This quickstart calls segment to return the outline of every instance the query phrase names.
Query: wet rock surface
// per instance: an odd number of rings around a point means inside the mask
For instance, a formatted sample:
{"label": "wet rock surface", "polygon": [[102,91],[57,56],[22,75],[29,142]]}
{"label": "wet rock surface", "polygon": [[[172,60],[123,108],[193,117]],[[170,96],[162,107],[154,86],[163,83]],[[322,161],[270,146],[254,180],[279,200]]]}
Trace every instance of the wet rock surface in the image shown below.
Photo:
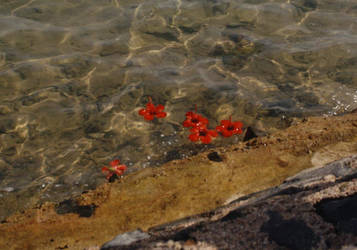
{"label": "wet rock surface", "polygon": [[308,170],[289,179],[280,186],[240,198],[223,207],[206,213],[161,226],[149,229],[145,239],[138,239],[130,244],[116,241],[116,245],[106,243],[101,249],[252,249],[354,249],[357,245],[357,236],[356,232],[357,224],[357,155],[328,164],[321,168]]}

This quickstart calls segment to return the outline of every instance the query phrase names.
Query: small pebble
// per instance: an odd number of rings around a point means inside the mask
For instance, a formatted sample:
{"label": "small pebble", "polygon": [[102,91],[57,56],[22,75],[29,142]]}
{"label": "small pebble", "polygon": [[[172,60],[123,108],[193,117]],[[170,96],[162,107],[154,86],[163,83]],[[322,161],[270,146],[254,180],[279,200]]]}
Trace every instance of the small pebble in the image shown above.
{"label": "small pebble", "polygon": [[330,174],[323,177],[324,181],[331,182],[335,182],[336,180],[336,176],[332,174]]}

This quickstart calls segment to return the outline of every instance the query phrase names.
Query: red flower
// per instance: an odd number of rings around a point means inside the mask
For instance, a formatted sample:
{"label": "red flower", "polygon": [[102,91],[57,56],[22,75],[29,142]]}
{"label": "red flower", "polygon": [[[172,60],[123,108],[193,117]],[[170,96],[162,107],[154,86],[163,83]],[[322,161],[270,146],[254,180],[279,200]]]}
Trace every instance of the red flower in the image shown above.
{"label": "red flower", "polygon": [[202,127],[208,125],[208,119],[196,113],[190,111],[186,113],[186,119],[183,123],[183,126],[186,127]]}
{"label": "red flower", "polygon": [[143,116],[147,120],[153,120],[155,116],[156,117],[159,118],[163,118],[167,116],[166,112],[163,112],[164,108],[164,106],[160,104],[155,107],[155,106],[152,102],[151,96],[150,98],[149,96],[149,101],[146,105],[146,109],[140,109],[138,113]]}
{"label": "red flower", "polygon": [[118,177],[124,174],[124,172],[127,168],[126,165],[119,165],[120,163],[121,162],[117,159],[110,162],[110,166],[109,167],[105,166],[102,167],[102,172],[106,175],[106,179],[110,180],[110,179],[113,175],[117,175]]}
{"label": "red flower", "polygon": [[[186,127],[205,127],[209,123],[208,119],[198,114],[191,111],[186,113],[186,120],[183,122],[183,126]],[[195,110],[197,113],[197,106],[195,106]]]}
{"label": "red flower", "polygon": [[231,118],[231,116],[229,120],[221,120],[221,125],[216,127],[216,130],[221,133],[224,137],[229,137],[235,134],[241,134],[242,132],[242,128],[243,124],[239,121],[233,122],[232,123]]}
{"label": "red flower", "polygon": [[211,137],[215,137],[218,135],[217,131],[213,130],[208,130],[205,126],[203,127],[194,127],[191,129],[190,130],[191,134],[189,135],[189,139],[194,142],[198,141],[199,139],[202,143],[206,144],[208,144],[212,141]]}

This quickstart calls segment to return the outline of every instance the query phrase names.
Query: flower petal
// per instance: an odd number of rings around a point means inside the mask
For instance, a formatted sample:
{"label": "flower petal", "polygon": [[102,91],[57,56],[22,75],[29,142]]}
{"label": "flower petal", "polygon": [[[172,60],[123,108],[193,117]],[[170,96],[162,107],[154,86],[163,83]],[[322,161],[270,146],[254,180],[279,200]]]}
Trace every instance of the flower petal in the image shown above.
{"label": "flower petal", "polygon": [[150,110],[154,111],[155,109],[155,105],[152,103],[150,102],[146,104],[146,108],[148,111],[152,111]]}
{"label": "flower petal", "polygon": [[158,118],[162,118],[166,117],[167,113],[166,115],[166,112],[160,112],[156,114],[157,119]]}
{"label": "flower petal", "polygon": [[231,125],[231,121],[229,120],[221,120],[221,125],[226,128],[230,126]]}
{"label": "flower petal", "polygon": [[125,165],[121,165],[117,168],[123,171],[125,171],[127,168],[127,166]]}
{"label": "flower petal", "polygon": [[146,113],[144,116],[145,119],[148,120],[153,120],[154,119],[154,115],[153,115],[150,113]]}
{"label": "flower petal", "polygon": [[221,126],[216,126],[216,131],[221,132],[225,129]]}
{"label": "flower petal", "polygon": [[242,134],[242,129],[238,127],[236,128],[232,131],[234,134]]}
{"label": "flower petal", "polygon": [[233,122],[233,126],[236,128],[242,128],[243,127],[243,123],[239,121],[235,122]]}
{"label": "flower petal", "polygon": [[205,129],[198,126],[193,126],[190,130],[190,132],[194,133],[198,133],[197,134],[201,131],[199,130]]}
{"label": "flower petal", "polygon": [[158,104],[156,107],[156,111],[159,112],[164,110],[164,106],[162,104]]}
{"label": "flower petal", "polygon": [[109,168],[105,166],[103,168],[102,166],[101,172],[102,170],[103,174],[106,174],[110,172]]}
{"label": "flower petal", "polygon": [[114,167],[115,166],[119,165],[120,164],[120,160],[118,159],[116,159],[110,162],[110,166]]}
{"label": "flower petal", "polygon": [[200,138],[201,142],[205,144],[209,144],[211,141],[211,137],[208,135],[204,136],[201,136]]}
{"label": "flower petal", "polygon": [[194,142],[198,140],[199,138],[199,134],[197,133],[193,133],[191,134],[190,134],[188,138],[192,141]]}
{"label": "flower petal", "polygon": [[208,134],[213,137],[217,137],[218,135],[217,131],[215,130],[208,130]]}
{"label": "flower petal", "polygon": [[138,114],[143,116],[147,113],[146,109],[140,109],[138,113],[140,113]]}
{"label": "flower petal", "polygon": [[184,127],[192,127],[193,126],[191,121],[187,119],[187,120],[184,121],[183,124]]}
{"label": "flower petal", "polygon": [[224,130],[223,132],[222,130],[222,135],[225,137],[229,137],[233,135],[233,131],[231,130]]}
{"label": "flower petal", "polygon": [[199,116],[199,121],[201,124],[208,125],[209,122],[208,119],[202,116]]}

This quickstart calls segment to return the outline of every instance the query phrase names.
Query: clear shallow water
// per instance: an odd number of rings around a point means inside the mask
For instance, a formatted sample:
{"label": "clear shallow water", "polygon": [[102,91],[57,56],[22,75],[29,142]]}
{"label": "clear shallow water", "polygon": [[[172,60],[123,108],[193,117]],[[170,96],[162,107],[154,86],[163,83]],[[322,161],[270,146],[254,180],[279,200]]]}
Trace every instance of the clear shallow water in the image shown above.
{"label": "clear shallow water", "polygon": [[[327,114],[331,115],[357,109],[357,3],[353,0],[281,0],[271,1],[257,0],[235,1],[133,0],[93,1],[2,0],[0,6],[0,214],[4,216],[15,210],[47,200],[59,201],[93,187],[105,181],[99,168],[117,157],[133,171],[145,167],[158,165],[170,159],[181,158],[206,148],[187,141],[188,131],[181,126],[185,113],[197,104],[199,112],[209,118],[212,128],[221,120],[232,116],[234,120],[241,120],[245,125],[268,131],[286,126],[283,117]],[[168,116],[165,120],[146,122],[136,112],[147,103],[147,96],[151,96],[156,104],[160,103],[165,105]],[[240,137],[214,140],[213,146],[236,142]]]}

